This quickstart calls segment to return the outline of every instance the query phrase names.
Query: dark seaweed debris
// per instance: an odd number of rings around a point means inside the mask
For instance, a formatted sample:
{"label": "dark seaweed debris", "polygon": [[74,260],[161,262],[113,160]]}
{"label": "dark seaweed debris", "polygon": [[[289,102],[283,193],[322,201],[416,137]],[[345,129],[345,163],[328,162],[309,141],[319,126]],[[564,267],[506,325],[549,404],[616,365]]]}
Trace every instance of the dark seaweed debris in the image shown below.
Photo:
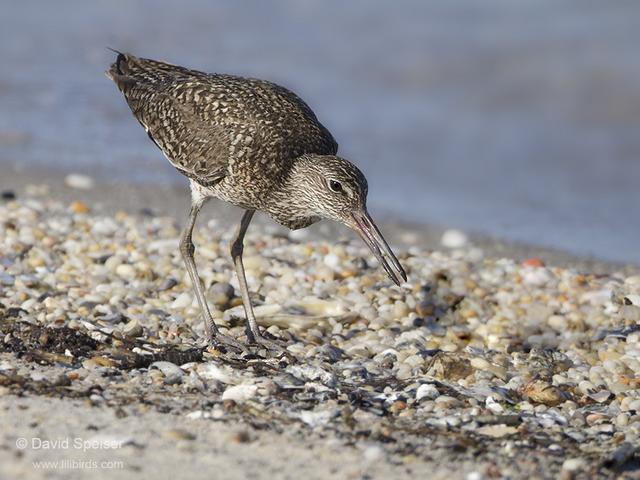
{"label": "dark seaweed debris", "polygon": [[[6,315],[0,319],[0,331],[4,339],[0,342],[0,352],[10,352],[31,361],[50,364],[60,363],[65,365],[79,367],[83,360],[98,355],[110,358],[118,368],[125,370],[147,367],[157,361],[168,361],[179,365],[202,360],[203,349],[190,347],[185,348],[177,346],[155,346],[131,340],[117,339],[123,347],[113,347],[113,337],[105,334],[106,340],[103,344],[83,332],[66,327],[44,327],[16,319],[14,315]],[[134,347],[138,347],[147,354],[133,352]]]}

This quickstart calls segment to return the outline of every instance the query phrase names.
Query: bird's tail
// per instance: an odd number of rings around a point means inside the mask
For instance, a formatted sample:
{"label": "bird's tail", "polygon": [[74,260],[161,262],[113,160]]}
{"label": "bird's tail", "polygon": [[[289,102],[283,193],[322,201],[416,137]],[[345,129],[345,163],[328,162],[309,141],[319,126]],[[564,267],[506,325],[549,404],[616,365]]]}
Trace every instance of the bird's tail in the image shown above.
{"label": "bird's tail", "polygon": [[129,66],[129,62],[132,57],[131,55],[118,51],[107,46],[107,48],[117,54],[116,60],[104,74],[115,83],[122,92],[128,84],[134,83],[134,78],[130,77],[131,70]]}
{"label": "bird's tail", "polygon": [[119,89],[122,90],[129,84],[134,83],[143,83],[149,85],[162,83],[168,80],[172,80],[187,74],[189,71],[182,67],[159,61],[139,57],[108,48],[117,54],[116,60],[105,73],[105,74],[117,84]]}

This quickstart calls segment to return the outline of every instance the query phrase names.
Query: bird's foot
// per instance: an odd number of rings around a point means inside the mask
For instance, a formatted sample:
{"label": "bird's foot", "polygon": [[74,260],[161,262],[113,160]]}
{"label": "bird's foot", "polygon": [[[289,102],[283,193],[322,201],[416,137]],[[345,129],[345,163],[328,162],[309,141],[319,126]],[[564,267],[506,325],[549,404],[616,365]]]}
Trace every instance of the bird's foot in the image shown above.
{"label": "bird's foot", "polygon": [[233,350],[237,353],[243,355],[250,353],[247,347],[232,337],[221,333],[218,331],[210,336],[207,340],[208,346],[220,350],[221,348],[225,350]]}
{"label": "bird's foot", "polygon": [[275,337],[272,339],[259,332],[251,332],[248,336],[249,342],[254,345],[260,346],[267,350],[267,352],[275,354],[277,356],[287,358],[292,364],[295,360],[295,357],[286,349],[287,343],[283,341],[279,341]]}

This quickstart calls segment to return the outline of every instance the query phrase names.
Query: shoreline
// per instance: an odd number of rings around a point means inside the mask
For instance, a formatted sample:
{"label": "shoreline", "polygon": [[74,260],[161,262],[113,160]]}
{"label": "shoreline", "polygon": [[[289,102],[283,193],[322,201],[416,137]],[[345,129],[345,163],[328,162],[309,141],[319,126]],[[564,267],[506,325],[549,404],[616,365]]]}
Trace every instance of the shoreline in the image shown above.
{"label": "shoreline", "polygon": [[[122,211],[136,215],[152,214],[156,216],[168,216],[174,218],[179,226],[184,224],[189,207],[189,189],[186,181],[181,185],[136,184],[120,182],[112,184],[95,180],[92,188],[88,190],[72,188],[65,184],[66,172],[45,169],[27,170],[12,169],[0,178],[0,191],[13,191],[19,198],[30,195],[26,191],[29,186],[42,187],[37,197],[48,198],[69,204],[75,201],[85,202],[96,214],[111,214]],[[540,258],[546,265],[574,269],[583,273],[608,274],[619,272],[625,275],[640,274],[640,266],[633,263],[623,263],[578,255],[555,248],[510,241],[464,230],[469,243],[480,248],[489,256],[495,258],[503,257],[521,261],[531,258]],[[372,212],[389,243],[404,249],[415,247],[430,250],[450,250],[441,243],[443,233],[452,228],[439,225],[425,225],[406,222],[398,222],[383,216],[378,217]],[[199,225],[214,219],[224,230],[233,227],[239,222],[242,210],[213,198],[203,209],[198,218]],[[302,240],[346,238],[355,237],[346,227],[326,220],[294,233],[295,237]],[[258,213],[250,231],[261,229],[266,232],[287,235],[289,230],[280,226],[263,214]]]}

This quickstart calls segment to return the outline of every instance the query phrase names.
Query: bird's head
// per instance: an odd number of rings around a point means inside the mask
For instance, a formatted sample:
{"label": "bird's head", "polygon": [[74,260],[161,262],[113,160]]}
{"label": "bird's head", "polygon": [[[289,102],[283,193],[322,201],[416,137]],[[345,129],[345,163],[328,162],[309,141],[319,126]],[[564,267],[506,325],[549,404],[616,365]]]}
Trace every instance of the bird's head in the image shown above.
{"label": "bird's head", "polygon": [[371,250],[392,280],[398,285],[407,280],[406,274],[369,214],[366,206],[368,183],[362,172],[354,165],[345,159],[331,155],[304,155],[297,159],[291,171],[290,185],[295,185],[296,202],[311,216],[324,217],[345,224],[356,231]]}

